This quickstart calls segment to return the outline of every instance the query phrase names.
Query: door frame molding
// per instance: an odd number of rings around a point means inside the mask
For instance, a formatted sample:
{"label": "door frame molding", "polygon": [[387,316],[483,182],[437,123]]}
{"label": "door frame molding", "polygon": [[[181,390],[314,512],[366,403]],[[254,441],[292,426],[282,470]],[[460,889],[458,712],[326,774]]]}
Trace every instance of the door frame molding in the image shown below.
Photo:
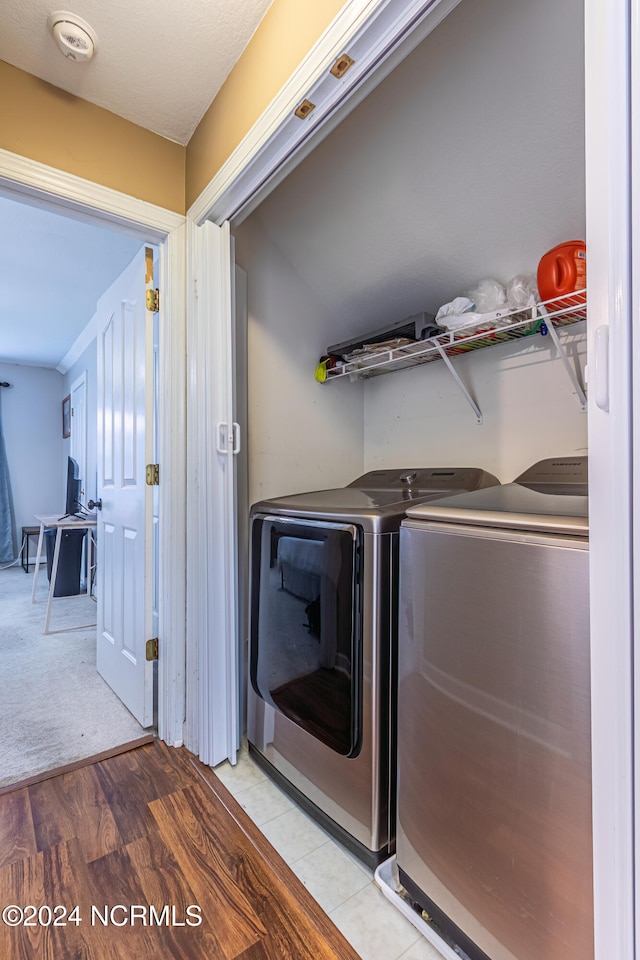
{"label": "door frame molding", "polygon": [[186,560],[185,515],[186,458],[185,403],[186,363],[174,360],[185,356],[185,283],[186,237],[185,216],[0,148],[0,192],[17,200],[35,203],[63,215],[111,227],[159,247],[159,286],[163,293],[160,312],[160,380],[158,418],[159,458],[162,465],[162,482],[159,488],[159,506],[161,519],[159,561],[159,622],[160,654],[158,664],[158,734],[169,745],[182,745],[184,735],[185,691],[185,576]]}
{"label": "door frame molding", "polygon": [[[82,427],[84,436],[82,437],[84,448],[84,462],[79,464],[80,468],[80,475],[83,479],[85,487],[85,495],[84,499],[86,503],[86,488],[88,483],[87,470],[87,449],[88,429],[86,413],[87,397],[87,372],[85,369],[74,381],[69,388],[71,400],[72,417],[75,416],[73,399],[76,392],[81,388],[83,393],[84,411],[83,415],[84,421]],[[74,432],[77,436],[77,430],[74,430],[75,425],[72,418],[70,444],[71,455],[78,461],[77,450],[75,445]]]}
{"label": "door frame molding", "polygon": [[[87,470],[88,456],[87,383],[87,371],[86,369],[70,384],[69,391],[71,402],[71,412],[72,416],[69,455],[75,459],[79,466],[80,475],[85,489],[81,491],[81,502],[86,504],[89,498],[88,493],[88,487],[89,479]],[[83,404],[83,421],[82,426],[83,458],[79,459],[77,447],[77,436],[80,431],[77,418],[77,402],[74,402],[74,397],[81,389]],[[90,555],[91,551],[86,548],[90,538],[86,538],[83,544],[82,571],[85,576],[89,592],[91,588],[91,564]]]}

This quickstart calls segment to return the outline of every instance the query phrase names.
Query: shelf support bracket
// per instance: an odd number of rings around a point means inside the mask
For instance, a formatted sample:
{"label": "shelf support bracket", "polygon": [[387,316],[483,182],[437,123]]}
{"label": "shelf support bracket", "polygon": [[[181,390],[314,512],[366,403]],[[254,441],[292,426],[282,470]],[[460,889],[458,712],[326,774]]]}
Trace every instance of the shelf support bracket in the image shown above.
{"label": "shelf support bracket", "polygon": [[483,417],[480,409],[470,394],[445,351],[443,347],[440,343],[436,343],[437,350],[466,399],[473,411],[479,424],[483,424]]}
{"label": "shelf support bracket", "polygon": [[587,399],[585,391],[581,384],[560,340],[557,331],[544,306],[540,305],[539,312],[545,319],[545,325],[568,375],[577,395],[582,412],[587,412]]}

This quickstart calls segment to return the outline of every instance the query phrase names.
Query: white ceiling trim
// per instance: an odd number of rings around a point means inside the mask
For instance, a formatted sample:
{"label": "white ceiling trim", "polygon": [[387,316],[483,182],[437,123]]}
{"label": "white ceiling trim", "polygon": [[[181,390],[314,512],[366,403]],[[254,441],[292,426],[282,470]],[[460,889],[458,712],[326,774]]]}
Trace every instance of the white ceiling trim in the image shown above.
{"label": "white ceiling trim", "polygon": [[95,221],[97,217],[146,240],[162,240],[165,236],[185,222],[185,217],[174,212],[96,183],[5,150],[0,148],[0,187],[11,193],[41,200],[45,198],[50,204],[63,210],[67,216],[74,215],[84,220]]}
{"label": "white ceiling trim", "polygon": [[[266,183],[271,190],[291,169],[294,154],[297,162],[316,145],[321,136],[325,135],[377,85],[461,0],[349,0],[258,120],[190,208],[187,216],[199,224],[208,218],[219,224],[238,215],[241,210],[245,217],[266,194]],[[329,73],[330,67],[346,51],[356,62],[339,81]],[[317,106],[303,121],[294,116],[294,111],[305,97]]]}

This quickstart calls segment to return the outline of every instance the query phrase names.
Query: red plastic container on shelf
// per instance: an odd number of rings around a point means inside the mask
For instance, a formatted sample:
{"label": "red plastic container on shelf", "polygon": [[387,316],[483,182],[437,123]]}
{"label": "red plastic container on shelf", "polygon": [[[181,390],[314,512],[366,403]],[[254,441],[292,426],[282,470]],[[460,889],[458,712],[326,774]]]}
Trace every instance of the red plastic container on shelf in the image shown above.
{"label": "red plastic container on shelf", "polygon": [[[562,243],[545,253],[539,262],[537,274],[537,284],[541,300],[545,301],[555,298],[567,296],[581,290],[586,287],[586,244],[582,241],[574,240]],[[567,303],[576,303],[575,298]],[[563,306],[561,301],[556,306]],[[579,300],[585,300],[583,295]]]}

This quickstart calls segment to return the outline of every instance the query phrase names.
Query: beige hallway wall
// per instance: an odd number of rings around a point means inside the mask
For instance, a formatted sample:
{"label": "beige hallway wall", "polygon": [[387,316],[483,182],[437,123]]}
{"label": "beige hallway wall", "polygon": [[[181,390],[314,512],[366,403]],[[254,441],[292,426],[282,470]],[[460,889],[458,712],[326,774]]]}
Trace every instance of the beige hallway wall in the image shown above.
{"label": "beige hallway wall", "polygon": [[274,0],[239,60],[205,114],[187,146],[186,181],[186,208],[192,204],[258,119],[344,5],[344,0]]}
{"label": "beige hallway wall", "polygon": [[95,182],[179,213],[185,211],[185,170],[186,148],[142,128],[84,100],[74,96],[0,60],[0,148]]}
{"label": "beige hallway wall", "polygon": [[195,200],[252,127],[345,4],[343,0],[274,0],[239,60],[201,120],[186,148],[68,93],[0,60],[0,148],[181,213]]}

